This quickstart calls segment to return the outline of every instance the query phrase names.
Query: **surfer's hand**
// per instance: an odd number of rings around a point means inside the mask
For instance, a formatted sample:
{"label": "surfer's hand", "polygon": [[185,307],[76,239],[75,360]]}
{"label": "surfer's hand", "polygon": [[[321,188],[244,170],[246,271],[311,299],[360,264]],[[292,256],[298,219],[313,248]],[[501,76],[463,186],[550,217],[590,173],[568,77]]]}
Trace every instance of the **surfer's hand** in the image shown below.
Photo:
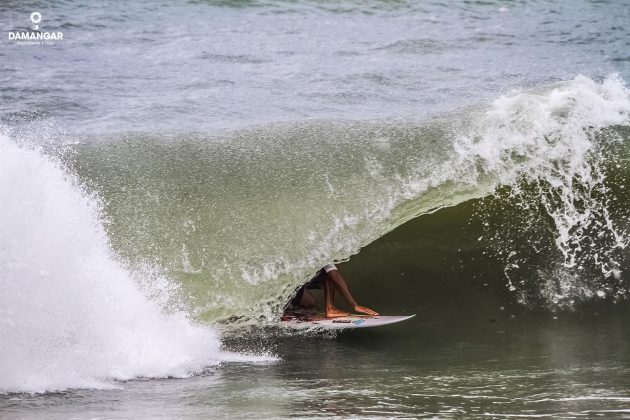
{"label": "surfer's hand", "polygon": [[354,306],[354,311],[356,312],[374,316],[378,316],[379,314],[375,311],[366,307],[361,306],[357,305],[358,306]]}

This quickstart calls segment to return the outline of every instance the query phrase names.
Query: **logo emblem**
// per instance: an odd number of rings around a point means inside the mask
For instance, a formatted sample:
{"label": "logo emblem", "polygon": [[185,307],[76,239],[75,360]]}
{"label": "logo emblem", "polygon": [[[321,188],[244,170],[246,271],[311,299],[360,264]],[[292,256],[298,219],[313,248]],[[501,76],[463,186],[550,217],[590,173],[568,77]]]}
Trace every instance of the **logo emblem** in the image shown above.
{"label": "logo emblem", "polygon": [[42,16],[40,12],[34,12],[30,14],[30,19],[33,24],[33,30],[37,30],[39,29],[39,25],[38,25],[41,21],[42,20]]}

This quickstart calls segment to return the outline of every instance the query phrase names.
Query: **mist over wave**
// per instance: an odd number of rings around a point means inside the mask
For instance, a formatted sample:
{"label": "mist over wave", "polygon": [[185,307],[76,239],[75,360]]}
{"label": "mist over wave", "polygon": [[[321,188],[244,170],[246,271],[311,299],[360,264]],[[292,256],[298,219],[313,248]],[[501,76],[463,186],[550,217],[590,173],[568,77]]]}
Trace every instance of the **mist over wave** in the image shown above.
{"label": "mist over wave", "polygon": [[[272,124],[210,136],[201,134],[162,136],[135,134],[95,138],[78,145],[69,164],[88,188],[103,197],[106,228],[116,253],[134,270],[145,265],[161,267],[162,275],[181,283],[183,299],[195,315],[209,321],[238,316],[276,320],[290,294],[326,261],[346,259],[410,219],[470,200],[494,194],[499,206],[481,205],[479,212],[489,228],[479,246],[490,246],[505,263],[508,287],[520,296],[520,301],[562,306],[581,298],[623,296],[627,289],[622,268],[627,239],[627,219],[623,210],[613,212],[612,199],[626,204],[628,198],[610,189],[606,176],[614,162],[615,146],[627,147],[627,133],[619,128],[628,125],[630,98],[623,81],[615,75],[599,82],[581,76],[576,79],[505,95],[486,107],[462,109],[456,113],[433,116],[424,121],[314,121],[291,124]],[[490,219],[491,212],[501,207],[518,209],[512,217]],[[515,249],[516,238],[503,235],[514,227],[529,247]],[[525,260],[540,253],[544,242],[548,260],[530,265]],[[626,170],[627,163],[620,159],[618,174]]]}
{"label": "mist over wave", "polygon": [[112,257],[106,236],[98,219],[98,202],[80,189],[72,176],[62,170],[59,165],[38,151],[19,147],[4,135],[0,135],[0,268],[0,393],[17,392],[39,392],[78,388],[108,388],[116,386],[115,380],[125,380],[137,377],[183,377],[198,373],[224,360],[258,360],[221,351],[218,337],[210,328],[194,325],[183,312],[172,311],[167,316],[158,301],[148,299],[147,294],[166,297],[173,292],[173,285],[155,278],[144,293],[131,275]]}

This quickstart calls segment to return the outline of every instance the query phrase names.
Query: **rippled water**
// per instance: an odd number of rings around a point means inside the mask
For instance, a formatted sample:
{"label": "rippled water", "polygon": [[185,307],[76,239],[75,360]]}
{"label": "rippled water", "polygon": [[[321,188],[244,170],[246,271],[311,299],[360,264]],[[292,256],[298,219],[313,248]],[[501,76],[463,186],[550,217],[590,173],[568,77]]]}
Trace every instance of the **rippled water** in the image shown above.
{"label": "rippled water", "polygon": [[[439,2],[263,2],[196,1],[173,5],[152,1],[102,2],[87,5],[77,1],[66,1],[42,7],[42,29],[64,32],[64,41],[48,48],[18,47],[7,44],[1,53],[4,79],[3,111],[50,113],[72,122],[73,128],[93,133],[113,130],[192,131],[247,126],[258,123],[312,119],[361,119],[419,117],[427,113],[484,102],[509,89],[574,78],[578,74],[600,77],[617,71],[626,76],[629,69],[627,28],[628,6],[622,1],[557,3],[553,2],[466,1],[455,4]],[[31,5],[18,2],[3,2],[2,24],[8,31],[28,28]]]}
{"label": "rippled water", "polygon": [[16,395],[0,400],[4,414],[12,418],[94,418],[177,418],[236,417],[241,418],[390,417],[488,418],[527,417],[590,418],[597,416],[622,417],[629,414],[627,378],[630,371],[627,327],[621,322],[627,313],[627,309],[615,315],[583,316],[569,315],[543,319],[534,316],[480,323],[467,322],[463,312],[457,326],[439,332],[420,318],[412,324],[383,330],[359,331],[334,338],[289,338],[277,341],[273,349],[283,360],[273,363],[223,365],[202,375],[187,379],[137,380],[121,384],[122,390],[102,391],[79,390],[36,396]]}

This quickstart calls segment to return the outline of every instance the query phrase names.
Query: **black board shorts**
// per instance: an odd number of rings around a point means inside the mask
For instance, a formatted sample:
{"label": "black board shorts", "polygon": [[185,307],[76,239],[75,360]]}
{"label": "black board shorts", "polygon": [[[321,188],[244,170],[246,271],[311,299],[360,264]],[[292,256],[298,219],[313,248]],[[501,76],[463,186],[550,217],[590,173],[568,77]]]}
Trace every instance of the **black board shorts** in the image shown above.
{"label": "black board shorts", "polygon": [[325,277],[326,273],[324,269],[320,269],[314,277],[310,279],[307,283],[300,287],[297,292],[293,299],[292,298],[290,304],[294,306],[294,307],[298,307],[302,299],[305,289],[321,289],[323,281]]}

